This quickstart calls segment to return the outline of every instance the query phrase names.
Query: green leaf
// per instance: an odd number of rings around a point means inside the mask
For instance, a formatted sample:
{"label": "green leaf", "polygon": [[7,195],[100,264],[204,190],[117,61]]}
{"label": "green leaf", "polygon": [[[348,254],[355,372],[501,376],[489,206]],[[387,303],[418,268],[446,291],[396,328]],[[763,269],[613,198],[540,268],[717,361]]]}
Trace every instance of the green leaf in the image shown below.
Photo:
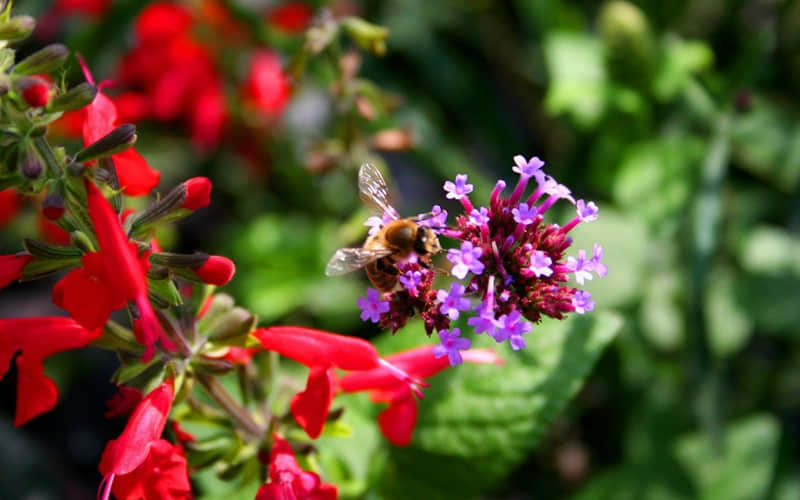
{"label": "green leaf", "polygon": [[174,283],[171,279],[155,280],[157,279],[148,279],[147,282],[150,293],[154,293],[168,302],[171,306],[177,306],[183,303],[181,295]]}
{"label": "green leaf", "polygon": [[606,111],[606,75],[604,67],[602,44],[598,39],[587,35],[567,32],[552,32],[544,41],[543,49],[546,63],[551,82],[546,95],[545,104],[549,112],[555,115],[570,115],[580,128],[593,128]]}
{"label": "green leaf", "polygon": [[675,451],[678,459],[692,478],[698,490],[697,498],[703,500],[730,500],[762,498],[766,497],[776,460],[779,434],[779,425],[771,415],[755,415],[740,420],[727,426],[723,439],[722,451],[713,450],[708,435],[697,433],[685,437],[676,442]]}
{"label": "green leaf", "polygon": [[663,55],[653,82],[653,91],[656,97],[662,100],[672,99],[684,89],[694,74],[710,68],[713,63],[713,53],[710,47],[704,42],[687,40],[683,40],[672,35],[665,40],[662,47]]}
{"label": "green leaf", "polygon": [[792,193],[800,180],[800,123],[795,116],[783,106],[779,106],[766,99],[754,97],[751,108],[745,113],[737,115],[732,124],[731,132],[733,156],[738,166],[767,181],[775,188],[783,192]]}
{"label": "green leaf", "polygon": [[[379,490],[388,498],[471,498],[496,485],[535,447],[555,417],[577,391],[605,346],[612,340],[622,324],[622,318],[611,313],[597,313],[560,322],[546,321],[527,337],[528,345],[524,351],[512,352],[504,346],[498,349],[507,362],[506,366],[484,365],[465,365],[447,371],[431,380],[432,385],[419,405],[419,414],[411,446],[405,448],[391,448],[385,471],[381,471]],[[402,337],[412,333],[404,330]]]}

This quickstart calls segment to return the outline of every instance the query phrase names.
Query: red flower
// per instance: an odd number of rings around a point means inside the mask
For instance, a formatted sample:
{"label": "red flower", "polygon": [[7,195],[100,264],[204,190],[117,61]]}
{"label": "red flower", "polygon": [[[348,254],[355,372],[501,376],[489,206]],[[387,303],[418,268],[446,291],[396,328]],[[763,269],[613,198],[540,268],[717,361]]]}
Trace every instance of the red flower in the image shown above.
{"label": "red flower", "polygon": [[21,351],[16,360],[18,373],[16,414],[14,422],[14,426],[20,426],[32,418],[53,408],[58,398],[58,391],[53,381],[45,375],[42,364],[45,358],[62,351],[86,346],[99,336],[102,332],[86,330],[70,318],[62,317],[40,317],[34,318],[0,319],[0,379],[4,376],[15,353]]}
{"label": "red flower", "polygon": [[140,43],[161,42],[183,34],[187,34],[193,22],[191,12],[174,2],[152,2],[141,11],[135,22],[134,31],[136,37]]}
{"label": "red flower", "polygon": [[[384,365],[371,370],[348,374],[341,379],[339,386],[344,392],[370,391],[370,397],[375,402],[384,402],[390,405],[378,416],[378,422],[384,436],[392,443],[398,446],[406,446],[410,443],[417,416],[417,403],[409,387],[397,378],[394,372]],[[432,376],[450,366],[447,357],[436,358],[433,353],[434,346],[424,346],[388,356],[385,361],[414,377],[424,379]],[[492,351],[483,349],[472,349],[461,352],[464,361],[476,363],[487,363],[502,364],[504,361]]]}
{"label": "red flower", "polygon": [[180,446],[175,446],[160,437],[165,427],[173,398],[173,390],[171,380],[163,383],[148,394],[137,406],[119,438],[108,442],[98,468],[104,477],[102,499],[107,500],[112,490],[118,500],[138,500],[143,498],[174,499],[186,499],[192,496],[187,474],[187,463]]}
{"label": "red flower", "polygon": [[317,438],[322,431],[337,385],[335,368],[346,370],[370,370],[380,366],[380,358],[374,346],[364,340],[307,328],[289,326],[256,329],[253,333],[264,348],[277,352],[311,368],[306,389],[293,397],[290,407],[295,419],[311,438]]}
{"label": "red flower", "polygon": [[276,7],[269,12],[268,19],[271,24],[289,33],[296,33],[304,30],[309,26],[313,12],[309,6],[300,2],[286,2]]}
{"label": "red flower", "polygon": [[283,110],[288,100],[289,94],[289,85],[283,72],[279,57],[273,51],[263,49],[254,52],[251,57],[249,70],[245,81],[243,90],[246,101],[266,116],[271,117],[279,115]]}
{"label": "red flower", "polygon": [[336,500],[338,492],[336,486],[331,484],[323,484],[319,476],[315,473],[303,470],[299,466],[289,443],[275,433],[273,439],[274,443],[270,454],[269,473],[269,482],[260,487],[256,496],[256,500]]}
{"label": "red flower", "polygon": [[107,322],[111,312],[125,305],[126,300],[136,303],[139,317],[133,328],[137,338],[145,347],[143,361],[149,360],[154,353],[154,343],[160,339],[163,346],[167,348],[173,347],[165,337],[149,301],[145,275],[149,265],[146,258],[139,258],[136,244],[128,240],[112,207],[95,185],[87,179],[86,184],[89,215],[93,223],[99,246],[99,251],[85,254],[82,258],[83,267],[73,270],[54,286],[52,302],[68,311],[72,317],[88,329],[99,328]]}
{"label": "red flower", "polygon": [[25,267],[32,258],[32,256],[27,254],[18,254],[14,255],[0,255],[0,290],[12,282],[20,278]]}
{"label": "red flower", "polygon": [[[152,169],[144,158],[134,149],[134,148],[130,148],[112,156],[118,177],[124,193],[129,196],[139,196],[148,194],[158,183],[160,179],[160,173]],[[99,90],[93,102],[81,110],[84,118],[82,130],[84,144],[88,146],[106,135],[119,125],[117,111],[113,102]],[[84,75],[88,82],[94,84],[94,79],[81,58]]]}
{"label": "red flower", "polygon": [[60,227],[49,220],[47,218],[42,212],[37,218],[39,233],[43,239],[50,243],[58,245],[68,245],[70,242],[70,234]]}
{"label": "red flower", "polygon": [[8,188],[10,189],[0,190],[0,228],[2,228],[13,220],[21,207],[21,200],[19,195],[14,189]]}

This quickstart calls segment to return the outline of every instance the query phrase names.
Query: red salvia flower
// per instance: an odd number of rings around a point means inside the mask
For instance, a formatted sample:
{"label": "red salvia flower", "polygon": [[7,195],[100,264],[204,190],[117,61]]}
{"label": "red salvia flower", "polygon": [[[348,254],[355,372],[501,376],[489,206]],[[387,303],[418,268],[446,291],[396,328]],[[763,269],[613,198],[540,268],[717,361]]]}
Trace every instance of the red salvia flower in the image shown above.
{"label": "red salvia flower", "polygon": [[300,2],[286,2],[272,9],[268,14],[268,21],[274,26],[284,31],[291,33],[296,33],[304,30],[309,26],[313,12],[309,6]]}
{"label": "red salvia flower", "polygon": [[0,290],[12,282],[20,278],[25,266],[32,258],[32,256],[27,254],[18,254],[14,255],[0,255]]}
{"label": "red salvia flower", "polygon": [[[407,385],[397,379],[396,375],[384,365],[367,371],[351,373],[345,376],[339,381],[339,386],[344,392],[370,391],[370,398],[375,402],[384,402],[390,405],[378,416],[378,422],[384,436],[392,443],[398,446],[407,446],[411,440],[418,410],[413,394]],[[390,364],[414,377],[425,379],[434,375],[451,365],[446,357],[436,357],[433,352],[435,346],[424,346],[391,355],[385,359]],[[469,362],[503,364],[504,360],[491,350],[481,349],[471,349],[461,352],[463,360]]]}
{"label": "red salvia flower", "polygon": [[262,114],[268,117],[278,116],[283,110],[289,98],[289,85],[283,72],[281,62],[277,54],[269,50],[263,49],[254,52],[251,57],[249,69],[243,88],[245,100]]}
{"label": "red salvia flower", "polygon": [[0,319],[0,379],[4,377],[15,353],[21,351],[16,360],[18,374],[16,411],[14,425],[21,426],[29,420],[53,408],[58,398],[58,391],[54,382],[44,374],[43,363],[44,359],[59,352],[86,346],[99,336],[102,332],[88,330],[80,326],[75,320],[65,317],[39,317],[32,318]]}
{"label": "red salvia flower", "polygon": [[273,434],[273,446],[270,453],[269,472],[269,482],[260,487],[256,496],[256,500],[336,500],[338,493],[336,485],[322,483],[320,477],[315,473],[303,470],[299,466],[289,443],[278,435]]}
{"label": "red salvia flower", "polygon": [[[160,172],[151,169],[147,161],[132,147],[112,156],[118,177],[124,194],[131,196],[140,196],[148,194],[158,183],[160,179]],[[117,111],[113,102],[99,90],[93,102],[81,110],[84,117],[82,131],[85,146],[93,143],[106,135],[119,125]],[[94,85],[94,80],[85,63],[80,59],[86,80]]]}
{"label": "red salvia flower", "polygon": [[253,334],[265,349],[277,352],[310,368],[306,389],[293,397],[290,407],[295,419],[311,438],[317,438],[321,433],[336,391],[336,367],[345,370],[369,370],[380,366],[380,358],[374,346],[364,340],[307,328],[286,326],[256,329]]}
{"label": "red salvia flower", "polygon": [[15,189],[10,189],[0,190],[0,228],[4,227],[12,221],[16,216],[21,206],[21,198]]}
{"label": "red salvia flower", "polygon": [[173,389],[171,380],[163,383],[148,394],[139,404],[131,415],[125,428],[119,438],[108,443],[105,449],[99,465],[100,472],[104,476],[102,498],[107,500],[112,492],[119,500],[136,500],[144,498],[173,499],[186,499],[192,497],[187,472],[187,463],[181,447],[173,445],[160,437],[165,427],[173,399]]}
{"label": "red salvia flower", "polygon": [[72,317],[87,328],[99,328],[105,324],[112,311],[121,307],[129,300],[137,305],[139,319],[135,322],[134,329],[137,339],[145,348],[142,360],[147,361],[154,355],[154,343],[160,339],[165,348],[174,348],[165,337],[148,299],[148,292],[145,274],[149,265],[146,258],[139,258],[136,244],[128,240],[112,207],[95,185],[87,179],[88,209],[93,223],[99,246],[99,251],[85,254],[82,258],[83,267],[73,270],[54,286],[52,302],[68,311]]}

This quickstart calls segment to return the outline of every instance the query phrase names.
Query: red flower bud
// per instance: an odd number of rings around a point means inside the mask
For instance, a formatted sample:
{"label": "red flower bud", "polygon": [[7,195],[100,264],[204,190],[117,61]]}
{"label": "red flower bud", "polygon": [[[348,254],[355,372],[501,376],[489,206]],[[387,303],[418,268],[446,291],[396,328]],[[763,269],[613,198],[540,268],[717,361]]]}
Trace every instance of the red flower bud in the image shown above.
{"label": "red flower bud", "polygon": [[51,192],[46,196],[42,202],[42,214],[48,219],[52,221],[59,219],[65,213],[64,201],[63,197],[56,193]]}
{"label": "red flower bud", "polygon": [[183,182],[186,189],[186,199],[180,207],[195,210],[207,206],[210,202],[210,195],[212,187],[211,181],[206,177],[195,177]]}
{"label": "red flower bud", "polygon": [[43,107],[47,105],[49,99],[50,89],[50,85],[44,79],[37,77],[26,77],[20,84],[21,95],[28,105],[32,107]]}
{"label": "red flower bud", "polygon": [[222,286],[229,282],[235,273],[235,264],[229,259],[225,257],[212,255],[200,266],[192,270],[203,282],[217,286]]}

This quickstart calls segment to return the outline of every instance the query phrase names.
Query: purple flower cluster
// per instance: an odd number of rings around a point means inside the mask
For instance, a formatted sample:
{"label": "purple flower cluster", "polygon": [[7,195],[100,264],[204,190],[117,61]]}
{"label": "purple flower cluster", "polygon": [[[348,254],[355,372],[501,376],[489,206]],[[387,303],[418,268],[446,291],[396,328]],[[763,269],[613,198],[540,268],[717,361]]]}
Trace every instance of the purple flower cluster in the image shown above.
{"label": "purple flower cluster", "polygon": [[[464,283],[452,283],[449,290],[433,290],[433,270],[422,266],[413,258],[399,265],[398,288],[382,298],[377,291],[370,289],[366,299],[361,299],[362,316],[394,331],[400,328],[415,311],[420,311],[428,334],[438,331],[441,342],[436,351],[437,356],[447,355],[452,365],[460,362],[459,351],[469,347],[469,341],[460,337],[461,329],[451,327],[450,322],[468,315],[467,322],[479,334],[485,333],[498,342],[508,341],[513,350],[525,348],[525,337],[544,316],[561,319],[569,312],[582,314],[595,308],[590,293],[568,285],[571,276],[579,286],[596,276],[603,277],[609,271],[602,261],[603,249],[595,243],[590,257],[582,248],[575,257],[565,255],[573,240],[567,235],[579,222],[590,222],[598,218],[598,208],[595,203],[573,198],[570,190],[543,172],[544,162],[536,157],[528,159],[519,155],[514,157],[513,171],[520,176],[509,197],[501,196],[507,184],[499,180],[491,194],[488,206],[475,207],[468,196],[474,191],[465,174],[457,174],[455,182],[447,181],[444,186],[446,196],[461,203],[465,214],[457,216],[457,227],[445,227],[447,212],[436,206],[422,223],[431,227],[441,236],[459,241],[456,247],[447,251],[446,258],[452,264],[450,274]],[[562,198],[575,206],[576,216],[563,226],[544,222],[545,212]],[[531,179],[536,184],[532,192],[526,196]]]}

